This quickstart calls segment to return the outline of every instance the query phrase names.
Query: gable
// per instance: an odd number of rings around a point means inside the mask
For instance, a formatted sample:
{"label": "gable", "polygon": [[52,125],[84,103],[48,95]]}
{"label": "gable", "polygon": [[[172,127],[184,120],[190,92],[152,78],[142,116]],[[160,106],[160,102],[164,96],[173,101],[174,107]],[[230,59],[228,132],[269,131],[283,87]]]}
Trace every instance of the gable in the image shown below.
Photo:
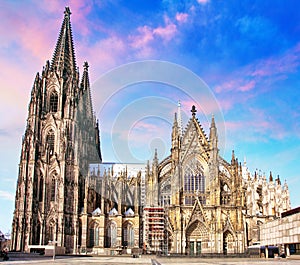
{"label": "gable", "polygon": [[209,153],[209,145],[208,140],[203,129],[196,118],[192,117],[188,123],[181,141],[181,160],[183,161],[192,154],[197,155],[197,154],[202,156],[207,162],[209,158],[208,151]]}

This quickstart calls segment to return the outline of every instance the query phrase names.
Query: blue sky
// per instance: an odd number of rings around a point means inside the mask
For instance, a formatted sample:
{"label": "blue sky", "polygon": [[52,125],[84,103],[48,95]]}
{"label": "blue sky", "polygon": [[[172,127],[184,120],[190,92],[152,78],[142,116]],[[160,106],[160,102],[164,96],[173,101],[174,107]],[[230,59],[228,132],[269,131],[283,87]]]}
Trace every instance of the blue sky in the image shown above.
{"label": "blue sky", "polygon": [[[71,18],[77,63],[82,74],[83,61],[89,61],[94,105],[94,110],[100,121],[102,154],[105,161],[124,160],[130,151],[133,158],[143,161],[152,158],[154,148],[158,148],[159,158],[163,159],[170,147],[170,134],[174,113],[177,109],[177,100],[181,100],[184,126],[190,116],[191,105],[196,104],[198,111],[197,115],[207,134],[212,114],[216,115],[220,136],[221,154],[229,161],[232,148],[241,162],[246,157],[249,169],[253,172],[257,169],[268,176],[271,170],[274,176],[280,175],[282,182],[286,179],[290,190],[292,207],[299,206],[300,165],[299,161],[300,147],[300,106],[300,26],[299,1],[235,1],[231,0],[143,1],[61,1],[4,1],[0,2],[0,62],[1,66],[0,77],[1,84],[0,151],[0,229],[4,232],[10,231],[22,136],[25,129],[30,92],[36,72],[40,72],[47,59],[51,60],[62,21],[65,6],[69,6],[72,13]],[[111,87],[98,87],[106,77],[117,73],[120,80],[127,79],[131,68],[130,63],[149,60],[156,60],[163,63],[174,74],[171,83],[162,75],[155,79],[135,79],[112,93]],[[202,80],[181,85],[182,73],[194,74]],[[109,95],[104,104],[102,96]],[[178,73],[175,65],[182,69]],[[198,81],[201,88],[195,86]]]}

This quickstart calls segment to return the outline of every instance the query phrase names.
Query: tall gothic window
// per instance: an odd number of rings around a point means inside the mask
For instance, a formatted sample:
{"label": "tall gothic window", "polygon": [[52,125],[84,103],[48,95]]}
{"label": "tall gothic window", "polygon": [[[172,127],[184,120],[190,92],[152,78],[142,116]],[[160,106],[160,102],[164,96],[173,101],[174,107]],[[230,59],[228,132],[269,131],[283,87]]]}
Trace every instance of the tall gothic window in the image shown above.
{"label": "tall gothic window", "polygon": [[55,137],[53,130],[50,130],[47,135],[46,140],[46,144],[50,155],[53,155],[54,153]]}
{"label": "tall gothic window", "polygon": [[58,96],[56,92],[52,92],[50,96],[50,100],[49,104],[50,102],[49,106],[50,112],[57,112],[58,108]]}
{"label": "tall gothic window", "polygon": [[50,199],[51,201],[55,201],[55,196],[56,186],[56,182],[54,176],[51,181],[51,188],[50,192],[51,196],[50,194]]}
{"label": "tall gothic window", "polygon": [[203,169],[201,165],[197,160],[198,159],[194,158],[186,165],[184,173],[184,184],[183,182],[184,187],[183,187],[185,195],[184,203],[187,205],[193,205],[195,201],[195,196],[198,196],[199,199],[204,205],[206,200],[205,197],[205,177],[203,173]]}

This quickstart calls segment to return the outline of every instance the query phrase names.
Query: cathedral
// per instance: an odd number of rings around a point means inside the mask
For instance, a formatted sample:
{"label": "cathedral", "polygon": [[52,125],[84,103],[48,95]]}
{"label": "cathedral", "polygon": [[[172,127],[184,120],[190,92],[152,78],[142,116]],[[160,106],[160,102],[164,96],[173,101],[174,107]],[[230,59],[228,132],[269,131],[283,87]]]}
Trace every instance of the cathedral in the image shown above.
{"label": "cathedral", "polygon": [[84,63],[81,78],[76,62],[70,18],[71,12],[67,6],[64,13],[64,18],[51,62],[47,61],[41,72],[36,75],[31,92],[26,129],[23,137],[15,201],[15,208],[12,225],[11,250],[28,251],[34,247],[55,244],[66,253],[87,253],[102,254],[131,253],[136,249],[142,249],[146,252],[158,252],[190,255],[211,254],[244,253],[248,246],[260,241],[260,225],[276,218],[283,212],[290,209],[290,201],[287,183],[281,184],[280,178],[273,179],[272,173],[267,177],[259,172],[250,173],[245,162],[239,162],[233,151],[231,161],[227,161],[219,155],[217,126],[213,116],[210,125],[208,137],[196,115],[197,109],[192,105],[190,118],[184,130],[181,123],[180,105],[174,116],[171,138],[171,151],[169,156],[159,162],[156,152],[151,163],[141,164],[122,164],[102,162],[98,121],[93,113],[89,78],[88,63]]}

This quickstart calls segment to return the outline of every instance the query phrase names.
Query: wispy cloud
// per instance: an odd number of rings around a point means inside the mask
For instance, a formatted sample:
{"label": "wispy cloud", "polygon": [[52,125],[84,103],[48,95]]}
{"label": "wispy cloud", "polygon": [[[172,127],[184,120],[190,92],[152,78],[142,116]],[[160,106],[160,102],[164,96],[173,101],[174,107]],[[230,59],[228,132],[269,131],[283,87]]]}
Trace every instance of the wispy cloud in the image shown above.
{"label": "wispy cloud", "polygon": [[14,193],[13,195],[11,192],[0,190],[0,198],[5,200],[14,201],[15,199]]}
{"label": "wispy cloud", "polygon": [[183,23],[187,22],[188,18],[189,15],[187,13],[183,13],[177,12],[175,17],[176,19],[179,23]]}
{"label": "wispy cloud", "polygon": [[284,54],[273,56],[266,58],[262,59],[238,69],[231,74],[226,77],[224,82],[215,86],[214,89],[216,93],[239,92],[247,92],[252,90],[256,88],[256,86],[260,86],[266,83],[270,84],[280,80],[286,79],[288,74],[295,73],[293,72],[297,71],[300,65],[300,43],[288,50]]}
{"label": "wispy cloud", "polygon": [[242,140],[247,142],[268,141],[269,139],[273,139],[280,140],[287,136],[288,132],[284,129],[283,125],[278,122],[275,117],[267,114],[265,110],[254,108],[249,107],[248,119],[238,120],[226,120],[225,123],[226,129],[235,137],[235,141],[239,141]]}
{"label": "wispy cloud", "polygon": [[196,1],[200,4],[206,4],[211,0],[198,0]]}

